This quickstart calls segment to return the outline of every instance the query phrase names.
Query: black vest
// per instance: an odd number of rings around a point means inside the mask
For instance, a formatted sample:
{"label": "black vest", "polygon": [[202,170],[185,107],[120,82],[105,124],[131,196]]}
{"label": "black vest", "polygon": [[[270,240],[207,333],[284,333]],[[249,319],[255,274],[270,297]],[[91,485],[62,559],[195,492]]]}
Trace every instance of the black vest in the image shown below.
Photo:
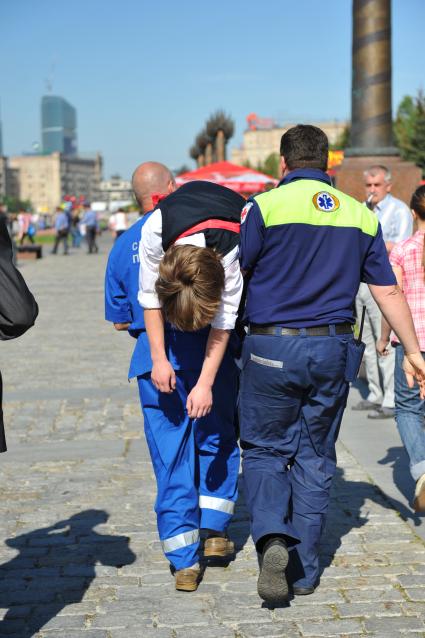
{"label": "black vest", "polygon": [[[162,211],[162,243],[164,252],[173,244],[180,235],[197,224],[212,219],[217,219],[231,222],[240,223],[240,217],[241,211],[246,202],[243,197],[227,188],[210,182],[202,181],[194,181],[183,185],[159,203],[157,207]],[[206,246],[215,249],[223,256],[227,254],[239,244],[239,234],[228,230],[212,228],[200,231],[205,235]]]}

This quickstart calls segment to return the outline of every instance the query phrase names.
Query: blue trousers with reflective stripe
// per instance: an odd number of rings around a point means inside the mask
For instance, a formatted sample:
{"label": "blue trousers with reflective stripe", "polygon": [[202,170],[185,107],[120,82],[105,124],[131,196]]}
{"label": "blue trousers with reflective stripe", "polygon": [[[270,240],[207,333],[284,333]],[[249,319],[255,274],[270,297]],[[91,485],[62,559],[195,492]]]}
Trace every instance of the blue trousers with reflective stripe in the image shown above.
{"label": "blue trousers with reflective stripe", "polygon": [[231,357],[226,355],[213,387],[213,407],[209,416],[194,420],[189,418],[186,411],[187,396],[198,380],[200,371],[176,371],[176,390],[171,394],[160,393],[152,384],[149,374],[138,377],[139,391],[143,409],[145,433],[156,477],[158,490],[155,508],[159,533],[165,554],[176,569],[182,569],[198,562],[199,528],[205,528],[222,531],[228,527],[237,497],[237,484],[239,468],[239,450],[237,444],[234,424],[236,407],[238,371]]}
{"label": "blue trousers with reflective stripe", "polygon": [[247,502],[251,515],[252,534],[255,544],[266,535],[281,534],[286,536],[289,545],[293,547],[290,564],[299,566],[293,577],[293,583],[299,586],[316,585],[319,575],[319,543],[328,509],[330,488],[336,465],[335,445],[348,394],[348,384],[345,380],[345,369],[347,354],[347,344],[353,337],[349,335],[331,336],[251,336],[246,337],[243,349],[239,409],[244,484]]}

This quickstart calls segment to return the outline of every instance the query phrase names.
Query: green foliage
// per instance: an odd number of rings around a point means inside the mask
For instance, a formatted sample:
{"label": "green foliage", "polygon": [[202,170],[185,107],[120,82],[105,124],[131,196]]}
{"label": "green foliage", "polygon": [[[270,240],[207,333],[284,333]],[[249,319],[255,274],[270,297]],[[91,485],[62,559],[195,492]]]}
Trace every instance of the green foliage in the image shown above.
{"label": "green foliage", "polygon": [[396,119],[394,123],[394,134],[397,145],[400,149],[403,159],[407,159],[406,154],[408,154],[416,117],[416,105],[414,99],[410,96],[405,96],[402,100],[397,110]]}
{"label": "green foliage", "polygon": [[32,203],[28,200],[21,200],[15,197],[5,196],[0,199],[0,203],[6,206],[8,212],[12,213],[16,213],[22,210],[32,210]]}
{"label": "green foliage", "polygon": [[350,144],[351,126],[347,124],[344,129],[339,135],[334,144],[329,144],[329,150],[342,150],[348,147]]}
{"label": "green foliage", "polygon": [[278,179],[280,178],[280,157],[278,153],[271,153],[266,159],[263,163],[261,163],[257,166],[257,170],[275,178]]}
{"label": "green foliage", "polygon": [[422,169],[425,176],[425,94],[420,89],[415,99],[410,96],[405,96],[398,107],[397,112],[396,119],[394,123],[394,135],[402,158],[413,162]]}

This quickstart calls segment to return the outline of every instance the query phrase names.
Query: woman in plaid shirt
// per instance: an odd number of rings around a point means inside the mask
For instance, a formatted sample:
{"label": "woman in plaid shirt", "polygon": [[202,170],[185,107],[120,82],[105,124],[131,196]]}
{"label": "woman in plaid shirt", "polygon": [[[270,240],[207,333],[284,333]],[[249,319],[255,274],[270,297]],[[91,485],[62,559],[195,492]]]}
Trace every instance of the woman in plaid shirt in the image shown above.
{"label": "woman in plaid shirt", "polygon": [[[422,355],[425,359],[425,186],[421,186],[413,194],[410,205],[417,224],[417,230],[413,236],[395,245],[389,256],[398,284],[403,291],[410,307]],[[392,334],[391,343],[396,347],[395,370],[395,413],[397,425],[401,438],[410,458],[410,471],[416,483],[415,495],[413,505],[416,512],[425,511],[425,401],[420,398],[418,385],[409,388],[402,366],[404,354],[403,348],[396,336]],[[387,347],[390,339],[390,328],[383,318],[381,338],[377,343],[378,352],[384,355],[388,353]]]}

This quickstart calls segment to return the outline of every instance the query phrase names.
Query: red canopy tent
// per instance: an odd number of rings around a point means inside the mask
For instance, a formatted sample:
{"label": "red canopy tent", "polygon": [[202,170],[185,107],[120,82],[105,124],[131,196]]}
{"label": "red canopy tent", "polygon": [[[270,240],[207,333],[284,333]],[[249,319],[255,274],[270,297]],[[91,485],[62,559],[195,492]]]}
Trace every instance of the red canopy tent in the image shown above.
{"label": "red canopy tent", "polygon": [[177,184],[181,185],[194,180],[203,180],[213,182],[229,188],[241,194],[249,194],[261,192],[265,190],[266,184],[273,184],[274,187],[277,183],[276,179],[253,169],[233,164],[227,161],[213,163],[207,166],[179,175],[176,179]]}

